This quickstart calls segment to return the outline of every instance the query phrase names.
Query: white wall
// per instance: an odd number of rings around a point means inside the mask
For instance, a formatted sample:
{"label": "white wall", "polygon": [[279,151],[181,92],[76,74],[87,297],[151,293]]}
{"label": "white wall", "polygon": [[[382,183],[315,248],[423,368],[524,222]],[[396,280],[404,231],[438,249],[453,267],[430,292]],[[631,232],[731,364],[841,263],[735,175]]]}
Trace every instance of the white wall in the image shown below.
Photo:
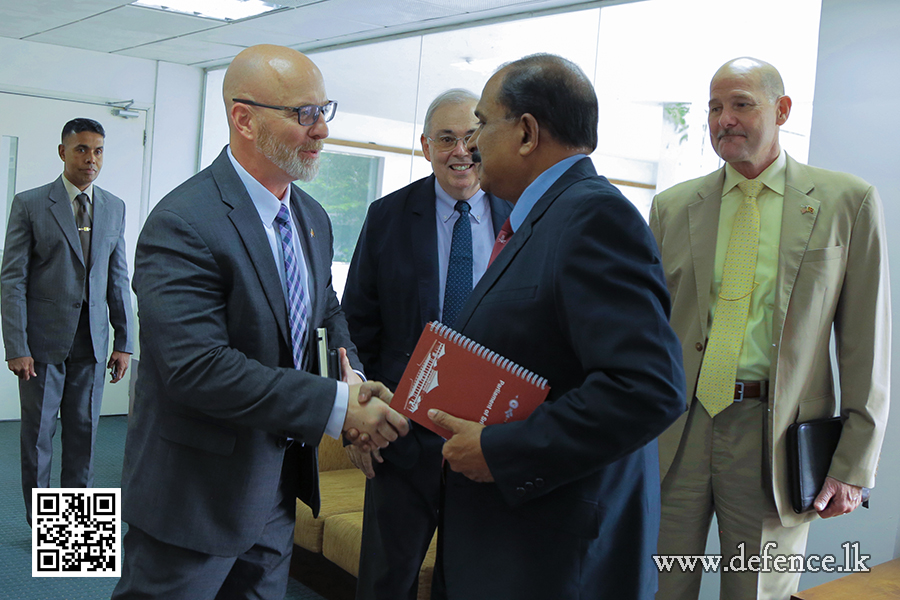
{"label": "white wall", "polygon": [[[203,73],[200,69],[167,63],[23,41],[0,38],[0,90],[32,94],[44,97],[99,104],[128,100],[134,100],[134,107],[147,113],[147,140],[143,155],[138,196],[125,198],[129,216],[125,241],[130,249],[129,266],[133,267],[133,252],[141,224],[152,206],[167,192],[196,172],[198,160],[201,96]],[[4,369],[0,373],[0,419],[19,418],[17,382],[14,376]],[[104,414],[127,412],[127,381],[114,386],[108,385],[104,393]],[[61,172],[61,163],[56,156],[55,144],[47,148],[46,160]],[[108,123],[115,119],[111,113],[99,121]],[[102,188],[104,175],[108,176],[105,168],[98,181]],[[66,121],[60,119],[59,130]],[[17,187],[17,192],[28,188]]]}
{"label": "white wall", "polygon": [[[900,114],[896,106],[900,91],[900,81],[897,76],[900,63],[900,4],[894,0],[823,0],[820,28],[818,65],[810,147],[809,163],[820,167],[849,172],[862,177],[877,187],[883,200],[891,264],[893,325],[892,398],[900,388],[900,342],[900,321],[897,317],[900,304],[900,237],[896,233],[900,224],[900,166],[895,140],[900,131]],[[870,567],[900,555],[898,524],[900,513],[900,416],[895,406],[889,422],[870,510],[858,510],[850,515],[812,524],[807,551],[820,553],[840,552],[840,543],[859,541],[862,554],[871,554]],[[821,574],[817,576],[803,575],[801,590],[838,577]]]}

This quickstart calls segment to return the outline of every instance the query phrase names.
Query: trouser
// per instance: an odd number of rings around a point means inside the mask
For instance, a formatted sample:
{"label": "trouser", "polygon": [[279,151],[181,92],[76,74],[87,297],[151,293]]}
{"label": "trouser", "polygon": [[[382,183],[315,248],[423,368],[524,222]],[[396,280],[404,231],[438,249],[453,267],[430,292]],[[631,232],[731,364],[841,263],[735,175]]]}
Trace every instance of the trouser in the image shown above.
{"label": "trouser", "polygon": [[279,492],[276,503],[259,538],[250,549],[239,556],[227,557],[211,555],[164,543],[131,524],[124,538],[123,548],[124,558],[122,576],[112,595],[112,600],[241,600],[245,599],[282,600],[286,592],[292,551],[296,501]]}
{"label": "trouser", "polygon": [[375,477],[367,481],[365,499],[363,531],[356,600],[416,600],[419,572],[437,526],[440,495],[443,439],[416,424],[409,435],[394,442],[388,451],[403,452],[402,446],[419,446],[407,450],[415,454],[411,464],[404,464],[400,456],[396,462],[387,457],[384,463],[374,463]]}
{"label": "trouser", "polygon": [[21,413],[21,431],[20,435],[23,491],[26,509],[26,519],[31,523],[32,512],[31,499],[33,488],[46,488],[50,486],[52,454],[52,441],[59,420],[62,425],[62,452],[60,485],[64,488],[92,487],[93,479],[93,450],[100,413],[104,384],[105,364],[96,362],[91,342],[87,314],[84,309],[72,348],[65,362],[58,364],[35,362],[36,377],[19,381]]}
{"label": "trouser", "polygon": [[[662,518],[658,550],[660,555],[704,555],[712,514],[716,513],[722,557],[720,598],[724,600],[786,600],[798,589],[800,573],[758,572],[752,569],[740,570],[722,568],[741,565],[741,552],[746,562],[752,556],[760,555],[764,547],[768,556],[802,554],[805,550],[809,523],[788,528],[782,526],[775,506],[764,446],[768,406],[764,399],[748,399],[732,404],[713,419],[695,398],[691,406],[681,443],[671,467],[662,483]],[[703,568],[683,571],[676,562],[670,572],[660,572],[658,600],[695,600],[699,595]]]}

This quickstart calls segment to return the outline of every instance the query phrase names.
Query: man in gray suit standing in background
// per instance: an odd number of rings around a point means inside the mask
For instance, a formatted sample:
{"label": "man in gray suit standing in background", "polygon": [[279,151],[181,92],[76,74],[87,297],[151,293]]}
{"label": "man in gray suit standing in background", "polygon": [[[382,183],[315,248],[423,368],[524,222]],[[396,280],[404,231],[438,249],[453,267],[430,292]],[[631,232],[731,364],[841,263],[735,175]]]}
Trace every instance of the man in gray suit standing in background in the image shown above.
{"label": "man in gray suit standing in background", "polygon": [[[53,439],[59,414],[63,426],[61,488],[91,487],[93,479],[93,450],[104,385],[105,366],[111,370],[113,384],[123,379],[132,351],[132,308],[124,238],[125,206],[124,201],[92,184],[102,168],[105,133],[101,124],[90,119],[76,118],[65,124],[58,152],[64,163],[64,173],[52,183],[15,195],[7,228],[0,283],[3,339],[9,369],[19,377],[21,412],[21,442],[22,480],[28,524],[32,523],[31,489],[49,487]],[[110,323],[114,331],[113,352],[106,363]]]}

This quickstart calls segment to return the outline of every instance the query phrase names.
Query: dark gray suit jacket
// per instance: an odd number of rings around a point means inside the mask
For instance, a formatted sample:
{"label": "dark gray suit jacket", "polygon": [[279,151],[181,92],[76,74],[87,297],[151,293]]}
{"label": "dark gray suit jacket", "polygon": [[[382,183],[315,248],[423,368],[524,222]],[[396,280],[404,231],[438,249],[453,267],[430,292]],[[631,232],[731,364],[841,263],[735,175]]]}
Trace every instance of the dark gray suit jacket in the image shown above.
{"label": "dark gray suit jacket", "polygon": [[3,337],[7,360],[30,355],[36,361],[51,364],[64,363],[72,346],[84,298],[85,276],[89,277],[89,317],[95,360],[106,363],[110,322],[114,330],[114,350],[133,352],[132,300],[128,285],[128,272],[124,236],[125,203],[120,199],[94,185],[90,268],[87,272],[70,200],[60,175],[54,182],[16,195],[13,202],[8,223],[0,283],[0,300],[2,307]]}
{"label": "dark gray suit jacket", "polygon": [[[140,235],[136,254],[134,283],[141,323],[141,362],[134,409],[127,436],[123,480],[123,519],[164,542],[214,555],[235,556],[249,549],[258,538],[273,507],[283,471],[285,493],[299,497],[317,512],[319,499],[315,448],[320,440],[333,405],[337,382],[293,369],[286,305],[274,259],[257,211],[224,149],[215,162],[167,195],[152,211]],[[292,185],[291,202],[310,272],[311,330],[325,325],[333,345],[346,347],[356,368],[360,367],[331,283],[332,229],[325,211],[311,197]],[[286,435],[296,440],[286,449]]]}

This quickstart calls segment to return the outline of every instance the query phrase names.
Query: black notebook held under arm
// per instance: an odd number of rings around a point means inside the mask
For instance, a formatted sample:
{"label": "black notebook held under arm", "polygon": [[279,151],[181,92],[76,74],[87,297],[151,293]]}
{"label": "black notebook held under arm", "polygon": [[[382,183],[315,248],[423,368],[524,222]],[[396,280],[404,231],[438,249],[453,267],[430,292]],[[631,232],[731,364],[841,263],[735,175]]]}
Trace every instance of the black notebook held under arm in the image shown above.
{"label": "black notebook held under arm", "polygon": [[801,423],[795,423],[789,426],[787,432],[788,456],[788,473],[790,480],[792,506],[795,512],[800,513],[809,510],[824,484],[834,453],[841,435],[842,421],[840,416]]}
{"label": "black notebook held under arm", "polygon": [[[791,500],[793,509],[797,514],[811,509],[815,500],[823,486],[830,467],[833,455],[840,439],[842,428],[842,420],[840,416],[801,423],[794,423],[787,428],[788,462],[788,475],[790,480]],[[868,488],[863,488],[863,507],[868,507]]]}

